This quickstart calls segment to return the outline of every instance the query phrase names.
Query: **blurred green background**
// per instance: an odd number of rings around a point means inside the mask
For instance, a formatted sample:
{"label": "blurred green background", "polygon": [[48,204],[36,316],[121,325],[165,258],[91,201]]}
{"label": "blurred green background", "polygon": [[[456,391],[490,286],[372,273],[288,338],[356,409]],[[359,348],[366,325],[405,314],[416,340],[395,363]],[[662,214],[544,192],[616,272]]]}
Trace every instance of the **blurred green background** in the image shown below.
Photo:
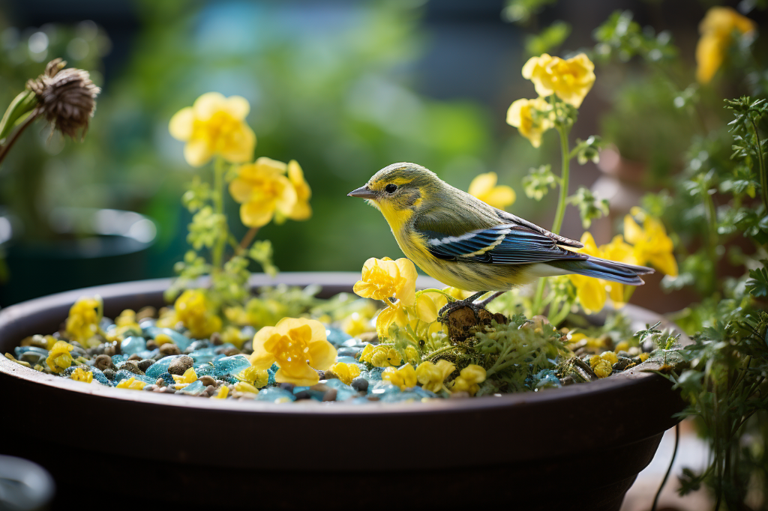
{"label": "blurred green background", "polygon": [[[345,193],[363,184],[377,170],[396,161],[411,161],[424,165],[455,186],[466,190],[473,177],[482,172],[497,171],[500,183],[511,185],[519,197],[510,211],[549,227],[555,199],[536,203],[526,197],[519,183],[530,167],[549,162],[559,169],[558,141],[552,133],[538,151],[505,122],[506,109],[514,99],[534,96],[533,86],[519,74],[527,57],[526,38],[558,19],[570,23],[570,36],[551,51],[564,56],[595,44],[590,33],[616,9],[632,9],[641,23],[658,23],[674,31],[677,43],[692,55],[706,1],[669,2],[576,0],[549,2],[527,22],[510,24],[504,1],[416,0],[338,1],[100,1],[8,0],[0,4],[0,103],[7,104],[53,57],[62,56],[73,66],[86,69],[103,89],[89,132],[83,143],[66,143],[39,124],[28,131],[0,170],[0,202],[20,226],[7,247],[59,238],[47,218],[60,207],[112,208],[139,212],[156,221],[157,235],[144,260],[116,264],[105,281],[171,276],[173,265],[188,249],[185,236],[190,217],[179,201],[185,186],[196,174],[209,180],[211,168],[193,169],[182,160],[183,144],[170,137],[167,124],[172,115],[209,90],[247,98],[252,108],[247,120],[259,137],[255,156],[298,160],[312,189],[313,217],[308,221],[266,226],[257,237],[274,241],[276,265],[283,271],[358,271],[367,257],[402,256],[381,214]],[[637,140],[626,133],[637,128],[622,116],[641,118],[649,112],[632,102],[648,84],[630,71],[597,70],[597,84],[584,103],[572,138],[584,138],[605,128],[610,140],[625,144],[634,158],[648,154],[660,139]],[[601,173],[592,163],[575,168],[572,187],[592,184]],[[583,230],[575,213],[567,218],[563,233],[577,239]],[[622,115],[605,116],[628,81]],[[663,175],[673,163],[651,156],[651,163]],[[12,273],[5,287],[33,285]],[[237,206],[229,199],[228,210],[238,224]],[[674,145],[674,134],[660,137],[665,144]]]}

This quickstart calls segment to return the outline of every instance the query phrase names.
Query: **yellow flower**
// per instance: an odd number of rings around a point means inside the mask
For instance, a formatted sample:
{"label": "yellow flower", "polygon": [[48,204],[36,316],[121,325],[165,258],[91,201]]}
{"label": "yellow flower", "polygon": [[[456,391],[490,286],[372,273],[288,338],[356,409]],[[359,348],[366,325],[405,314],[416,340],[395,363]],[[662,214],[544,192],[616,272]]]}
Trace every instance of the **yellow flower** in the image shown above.
{"label": "yellow flower", "polygon": [[87,347],[86,342],[95,335],[102,333],[99,324],[102,318],[103,310],[103,301],[99,295],[92,297],[80,297],[70,309],[66,324],[66,330],[72,339]]}
{"label": "yellow flower", "polygon": [[536,149],[540,146],[543,133],[554,126],[546,113],[534,115],[533,111],[543,112],[547,112],[550,108],[547,102],[542,98],[534,99],[519,99],[513,102],[509,108],[507,114],[506,122],[513,127],[517,127],[521,135],[528,139]]}
{"label": "yellow flower", "polygon": [[594,65],[584,53],[567,60],[551,56],[545,53],[538,57],[532,57],[525,64],[522,71],[523,77],[532,81],[538,94],[544,98],[554,93],[565,102],[579,108],[583,100],[591,89],[595,80]]}
{"label": "yellow flower", "polygon": [[630,215],[625,216],[624,223],[624,233],[627,241],[634,245],[633,252],[638,265],[649,263],[665,274],[675,278],[678,274],[678,267],[673,254],[673,244],[660,220],[644,213],[641,209],[633,209],[633,213],[638,213],[644,217],[642,229]]}
{"label": "yellow flower", "polygon": [[417,349],[413,346],[409,345],[404,350],[405,354],[405,358],[406,362],[411,364],[415,367],[419,365],[421,358]]}
{"label": "yellow flower", "polygon": [[342,362],[340,362],[333,365],[330,369],[338,378],[342,382],[347,385],[350,385],[353,380],[361,374],[360,368],[355,364],[349,364]]}
{"label": "yellow flower", "polygon": [[649,353],[644,353],[646,352],[642,353],[638,356],[642,362],[646,361],[649,357]]}
{"label": "yellow flower", "polygon": [[269,372],[265,369],[259,369],[252,366],[240,372],[237,376],[238,379],[252,385],[258,389],[267,385],[269,380]]}
{"label": "yellow flower", "polygon": [[620,341],[615,347],[614,352],[617,353],[621,351],[627,351],[630,347],[630,345],[628,341]]}
{"label": "yellow flower", "polygon": [[240,210],[241,221],[248,227],[262,227],[271,221],[276,212],[285,217],[290,217],[297,203],[297,192],[290,180],[285,175],[287,168],[286,164],[266,157],[260,157],[253,163],[240,165],[237,170],[238,176],[229,185],[230,194],[241,205]]}
{"label": "yellow flower", "polygon": [[[577,297],[585,312],[589,314],[599,312],[603,308],[607,298],[606,285],[604,280],[580,275],[568,275],[568,277],[577,290]],[[589,232],[585,232],[582,236],[580,241],[585,246],[577,251],[579,252],[596,257],[602,257],[602,251],[597,247],[593,237]]]}
{"label": "yellow flower", "polygon": [[212,398],[217,399],[224,399],[228,396],[229,390],[229,389],[226,385],[222,385],[219,389],[218,393],[214,396],[212,396]]}
{"label": "yellow flower", "polygon": [[71,366],[72,362],[72,357],[70,353],[75,347],[66,342],[62,341],[58,341],[49,352],[46,363],[53,372],[59,373]]}
{"label": "yellow flower", "polygon": [[210,304],[207,299],[204,291],[200,290],[186,290],[176,301],[174,305],[177,318],[190,332],[191,337],[200,339],[209,337],[212,334],[221,330],[222,324],[221,318],[212,313]]}
{"label": "yellow flower", "polygon": [[87,383],[91,383],[93,379],[93,373],[89,371],[87,372],[79,367],[72,372],[71,377],[72,380],[79,381]]}
{"label": "yellow flower", "polygon": [[[600,250],[603,258],[610,260],[634,265],[638,264],[632,246],[626,243],[621,235],[616,235],[609,244],[600,246]],[[625,305],[629,297],[636,287],[632,286],[624,286],[624,284],[610,281],[604,281],[611,299],[616,308],[620,308]]]}
{"label": "yellow flower", "polygon": [[319,377],[316,370],[327,370],[334,364],[337,350],[326,340],[326,330],[323,324],[315,320],[300,318],[283,318],[273,327],[263,327],[255,336],[253,342],[253,353],[250,359],[253,366],[258,369],[268,369],[275,362],[280,368],[275,375],[275,381],[282,383],[291,383],[310,386],[318,383]]}
{"label": "yellow flower", "polygon": [[453,382],[450,390],[453,392],[467,392],[473,396],[479,389],[479,384],[485,381],[486,377],[486,371],[482,366],[471,364],[461,370],[460,375]]}
{"label": "yellow flower", "polygon": [[733,43],[733,33],[750,34],[754,33],[757,25],[751,20],[739,14],[730,7],[711,7],[699,27],[701,37],[696,47],[697,79],[702,84],[708,84],[722,64],[729,48]]}
{"label": "yellow flower", "polygon": [[363,333],[369,332],[374,330],[369,319],[366,318],[357,312],[355,312],[350,315],[342,322],[341,329],[350,336],[355,337]]}
{"label": "yellow flower", "polygon": [[291,160],[288,164],[287,174],[289,179],[295,190],[297,199],[290,214],[286,215],[291,219],[297,221],[307,220],[312,216],[312,210],[308,200],[311,198],[311,190],[304,178],[304,173],[296,160]]}
{"label": "yellow flower", "polygon": [[[379,337],[387,337],[390,326],[393,322],[404,328],[408,323],[405,307],[412,307],[416,303],[415,292],[415,283],[417,275],[414,264],[405,257],[394,261],[386,257],[382,259],[371,258],[366,261],[363,268],[361,280],[354,285],[353,291],[361,297],[385,301],[388,305],[377,317],[376,327]],[[426,300],[422,300],[422,304],[426,306]],[[397,299],[395,303],[390,300]]]}
{"label": "yellow flower", "polygon": [[222,341],[226,343],[230,343],[240,349],[242,345],[246,340],[241,334],[241,330],[233,326],[229,326],[224,329],[221,335]]}
{"label": "yellow flower", "polygon": [[402,391],[406,388],[410,388],[415,386],[417,382],[416,372],[411,364],[406,364],[399,368],[389,367],[384,370],[382,374],[382,379],[386,381],[390,381],[393,385],[398,386]]}
{"label": "yellow flower", "polygon": [[178,384],[183,384],[187,385],[194,382],[198,379],[195,369],[191,367],[185,371],[183,375],[172,375],[174,381]]}
{"label": "yellow flower", "polygon": [[607,361],[612,365],[618,362],[618,357],[615,353],[610,351],[606,351],[600,355],[601,358]]}
{"label": "yellow flower", "polygon": [[468,193],[493,207],[503,210],[514,203],[516,199],[516,195],[513,189],[507,185],[496,186],[498,176],[494,172],[480,174],[473,179],[469,187]]}
{"label": "yellow flower", "polygon": [[240,96],[225,97],[218,92],[210,92],[199,97],[192,106],[183,108],[172,117],[169,126],[170,133],[175,138],[185,142],[184,157],[189,164],[196,167],[204,165],[216,154],[231,163],[243,163],[251,159],[256,143],[256,135],[244,121],[250,110],[249,102]]}
{"label": "yellow flower", "polygon": [[380,345],[375,347],[367,358],[367,361],[376,367],[382,367],[399,366],[402,362],[402,358],[399,352],[391,346],[384,345]]}
{"label": "yellow flower", "polygon": [[258,389],[254,386],[246,382],[237,382],[235,385],[235,390],[239,392],[243,392],[258,393]]}
{"label": "yellow flower", "polygon": [[609,361],[604,358],[596,356],[590,357],[590,365],[596,375],[600,378],[604,378],[608,376],[612,373],[612,365]]}
{"label": "yellow flower", "polygon": [[437,393],[446,388],[443,381],[455,370],[455,365],[447,360],[439,360],[436,364],[429,362],[424,362],[419,365],[416,371],[416,375],[423,388],[432,392]]}
{"label": "yellow flower", "polygon": [[134,390],[141,390],[148,384],[140,380],[136,380],[133,376],[131,378],[120,381],[116,387],[117,388],[127,389]]}

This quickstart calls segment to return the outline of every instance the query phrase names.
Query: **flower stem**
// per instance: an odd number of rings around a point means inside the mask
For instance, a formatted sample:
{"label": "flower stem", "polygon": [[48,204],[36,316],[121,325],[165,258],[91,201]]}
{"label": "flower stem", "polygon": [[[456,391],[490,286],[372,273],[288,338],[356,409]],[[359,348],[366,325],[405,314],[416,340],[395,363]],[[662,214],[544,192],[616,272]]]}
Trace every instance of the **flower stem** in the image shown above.
{"label": "flower stem", "polygon": [[750,118],[755,135],[756,141],[756,150],[758,158],[760,180],[761,186],[761,194],[764,207],[768,213],[768,170],[764,158],[758,127],[754,119],[755,118]]}
{"label": "flower stem", "polygon": [[214,167],[214,181],[213,200],[216,214],[221,218],[224,218],[222,230],[213,248],[212,254],[213,272],[217,273],[221,271],[223,267],[223,255],[228,235],[228,228],[224,214],[224,182],[225,162],[221,157],[216,159]]}
{"label": "flower stem", "polygon": [[[564,217],[569,186],[569,171],[570,153],[568,137],[570,128],[560,126],[556,128],[560,136],[561,146],[561,154],[562,160],[560,182],[559,181],[560,190],[557,208],[553,225],[552,232],[556,234],[560,233]],[[540,278],[534,297],[532,308],[532,315],[541,314],[542,300],[544,292],[545,280]]]}
{"label": "flower stem", "polygon": [[447,298],[448,302],[455,302],[457,298],[455,298],[444,291],[439,289],[433,288],[428,288],[430,289],[426,289],[418,291],[417,291],[415,296],[418,298],[421,294],[428,292],[441,294]]}
{"label": "flower stem", "polygon": [[21,134],[40,114],[42,110],[34,109],[23,122],[10,136],[5,144],[0,147],[0,164],[3,161],[12,147],[18,139]]}
{"label": "flower stem", "polygon": [[247,250],[259,230],[259,227],[253,227],[248,231],[242,239],[239,245],[239,251],[242,252]]}

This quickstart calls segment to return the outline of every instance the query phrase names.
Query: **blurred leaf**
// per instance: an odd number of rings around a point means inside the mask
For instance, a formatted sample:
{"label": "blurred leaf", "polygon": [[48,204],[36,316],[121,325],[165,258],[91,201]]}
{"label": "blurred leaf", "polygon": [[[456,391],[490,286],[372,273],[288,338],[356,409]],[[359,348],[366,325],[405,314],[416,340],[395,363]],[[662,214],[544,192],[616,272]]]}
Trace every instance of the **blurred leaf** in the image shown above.
{"label": "blurred leaf", "polygon": [[526,37],[525,44],[526,53],[530,56],[538,56],[544,53],[552,53],[559,48],[571,33],[571,25],[563,21],[557,21],[536,35],[530,35]]}

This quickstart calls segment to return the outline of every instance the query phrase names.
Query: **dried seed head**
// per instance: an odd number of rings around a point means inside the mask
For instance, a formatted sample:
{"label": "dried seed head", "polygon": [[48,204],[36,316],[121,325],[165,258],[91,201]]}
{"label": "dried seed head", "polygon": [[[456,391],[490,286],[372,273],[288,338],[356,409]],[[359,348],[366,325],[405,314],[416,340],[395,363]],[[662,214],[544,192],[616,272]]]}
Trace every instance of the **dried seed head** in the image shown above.
{"label": "dried seed head", "polygon": [[69,136],[73,139],[77,138],[78,130],[84,136],[96,106],[95,98],[100,92],[100,88],[94,85],[87,71],[74,68],[64,69],[66,62],[58,58],[49,62],[44,73],[36,79],[27,81],[27,88],[35,93],[38,99],[38,108],[48,121],[63,134]]}

